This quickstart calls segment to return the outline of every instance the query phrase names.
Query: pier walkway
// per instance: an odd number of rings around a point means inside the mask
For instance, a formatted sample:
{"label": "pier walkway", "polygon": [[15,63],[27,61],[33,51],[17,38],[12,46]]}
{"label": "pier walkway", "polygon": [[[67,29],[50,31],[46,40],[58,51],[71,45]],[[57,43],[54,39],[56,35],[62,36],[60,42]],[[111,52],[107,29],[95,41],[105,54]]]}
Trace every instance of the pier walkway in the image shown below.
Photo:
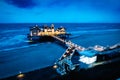
{"label": "pier walkway", "polygon": [[51,37],[52,37],[59,41],[63,43],[68,47],[73,47],[77,50],[81,51],[85,50],[85,48],[74,43],[69,40],[70,41],[67,41],[58,37],[58,36],[51,35]]}
{"label": "pier walkway", "polygon": [[[57,36],[52,35],[50,36],[64,44],[68,47],[64,53],[62,55],[55,63],[53,67],[54,68],[55,68],[58,73],[62,75],[67,74],[67,72],[69,72],[78,68],[76,67],[80,65],[82,70],[82,68],[85,69],[90,68],[100,65],[109,64],[107,63],[115,62],[120,60],[119,58],[114,59],[105,61],[95,62],[97,61],[97,57],[95,56],[90,57],[82,56],[80,56],[82,57],[78,60],[82,62],[74,64],[72,61],[72,57],[74,54],[76,50],[80,52],[87,50],[86,48],[85,50],[85,48],[74,43],[69,40],[68,41],[61,38]],[[98,51],[103,51],[103,46],[102,48],[99,46],[95,46],[95,50]],[[117,46],[113,47],[115,46],[111,47],[112,49],[116,47]],[[81,68],[77,69],[80,70],[80,69]],[[90,52],[89,54],[91,54]]]}
{"label": "pier walkway", "polygon": [[[71,60],[72,57],[75,52],[75,50],[82,51],[86,50],[85,49],[85,48],[78,45],[74,43],[69,40],[69,41],[62,39],[61,38],[57,36],[52,35],[50,36],[64,44],[68,47],[66,50],[58,60],[58,61],[54,63],[56,64],[52,67],[54,68],[58,71],[57,72],[61,74],[62,75],[66,74],[68,72],[66,71],[74,70],[77,65],[78,64],[74,65],[73,64]],[[67,68],[66,70],[66,66],[68,66]]]}

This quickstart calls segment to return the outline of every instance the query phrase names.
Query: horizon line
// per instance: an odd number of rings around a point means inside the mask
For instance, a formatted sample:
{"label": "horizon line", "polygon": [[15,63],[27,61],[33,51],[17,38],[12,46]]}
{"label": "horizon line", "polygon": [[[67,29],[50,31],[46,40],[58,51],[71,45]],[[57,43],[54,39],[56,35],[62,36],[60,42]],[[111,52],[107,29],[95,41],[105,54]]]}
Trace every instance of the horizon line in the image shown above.
{"label": "horizon line", "polygon": [[114,23],[118,24],[116,23],[120,24],[120,22],[3,22],[5,23],[0,23],[1,24],[24,24],[24,23],[28,24],[32,24],[37,23],[37,24],[44,23],[52,23],[50,24],[59,23],[81,23],[79,24],[86,23],[102,23],[100,24],[105,23]]}

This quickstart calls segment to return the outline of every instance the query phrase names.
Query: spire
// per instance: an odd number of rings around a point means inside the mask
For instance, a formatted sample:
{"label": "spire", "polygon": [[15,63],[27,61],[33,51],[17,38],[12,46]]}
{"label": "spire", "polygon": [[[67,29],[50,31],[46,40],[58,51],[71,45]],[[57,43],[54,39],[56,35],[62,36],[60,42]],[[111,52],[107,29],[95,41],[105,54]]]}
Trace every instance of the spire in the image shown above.
{"label": "spire", "polygon": [[54,28],[54,24],[51,24],[51,28],[53,29]]}

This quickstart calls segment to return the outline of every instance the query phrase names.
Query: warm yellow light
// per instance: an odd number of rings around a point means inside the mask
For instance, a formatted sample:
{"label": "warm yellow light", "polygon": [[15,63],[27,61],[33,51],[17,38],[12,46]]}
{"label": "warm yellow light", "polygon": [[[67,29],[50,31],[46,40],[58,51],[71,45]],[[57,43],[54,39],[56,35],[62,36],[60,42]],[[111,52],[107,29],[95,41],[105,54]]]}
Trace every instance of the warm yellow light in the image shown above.
{"label": "warm yellow light", "polygon": [[20,74],[16,77],[18,78],[22,78],[26,75],[23,74]]}
{"label": "warm yellow light", "polygon": [[56,65],[54,65],[53,68],[55,69],[59,66]]}

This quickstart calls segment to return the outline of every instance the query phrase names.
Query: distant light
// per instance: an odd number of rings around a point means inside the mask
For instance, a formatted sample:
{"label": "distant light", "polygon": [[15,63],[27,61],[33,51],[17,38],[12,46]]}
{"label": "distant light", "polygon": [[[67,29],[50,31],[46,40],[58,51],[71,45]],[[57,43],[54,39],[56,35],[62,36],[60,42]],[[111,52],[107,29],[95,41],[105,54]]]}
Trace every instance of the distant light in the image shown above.
{"label": "distant light", "polygon": [[59,66],[56,65],[54,65],[53,68],[55,69]]}
{"label": "distant light", "polygon": [[16,77],[21,78],[25,77],[24,76],[24,74],[20,74]]}
{"label": "distant light", "polygon": [[63,55],[63,57],[66,57],[66,55]]}
{"label": "distant light", "polygon": [[71,54],[70,54],[71,56],[73,55]]}
{"label": "distant light", "polygon": [[32,33],[35,35],[36,35],[36,33]]}
{"label": "distant light", "polygon": [[23,77],[26,75],[22,74],[21,70],[17,76],[18,80],[19,79],[25,78]]}
{"label": "distant light", "polygon": [[89,64],[93,63],[97,60],[97,56],[92,57],[88,57],[83,55],[84,56],[80,56],[79,62],[80,61],[84,63]]}

